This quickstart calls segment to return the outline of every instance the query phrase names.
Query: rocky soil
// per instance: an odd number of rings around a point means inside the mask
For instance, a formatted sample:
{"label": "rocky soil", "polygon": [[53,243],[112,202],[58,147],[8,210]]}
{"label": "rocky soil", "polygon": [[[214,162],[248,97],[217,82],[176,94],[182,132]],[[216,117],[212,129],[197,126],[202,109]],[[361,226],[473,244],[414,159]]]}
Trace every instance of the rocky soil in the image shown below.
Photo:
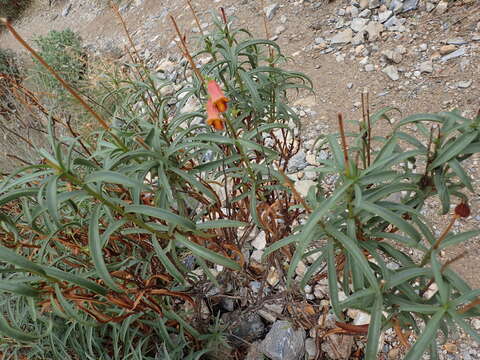
{"label": "rocky soil", "polygon": [[[304,193],[317,176],[313,170],[320,158],[330,156],[323,150],[316,157],[312,150],[314,140],[320,134],[336,130],[336,113],[341,112],[349,119],[360,119],[360,94],[368,90],[372,112],[388,105],[398,107],[404,116],[414,113],[460,109],[463,115],[473,117],[480,107],[480,2],[475,0],[451,1],[439,0],[338,0],[334,1],[278,0],[261,2],[257,0],[197,0],[192,3],[198,11],[203,31],[207,31],[212,22],[208,11],[223,6],[228,14],[235,16],[237,24],[248,29],[255,34],[276,40],[292,61],[286,66],[311,76],[317,95],[301,94],[293,103],[303,121],[299,136],[304,140],[303,148],[295,157],[289,170],[299,192]],[[305,295],[301,298],[294,297],[285,290],[282,275],[274,266],[267,273],[265,281],[251,279],[232,296],[232,287],[246,281],[223,279],[221,288],[208,289],[203,314],[207,315],[216,307],[223,308],[224,316],[235,320],[231,336],[242,344],[250,344],[247,360],[264,358],[294,360],[303,358],[314,359],[322,352],[330,359],[353,359],[364,346],[364,338],[328,333],[336,325],[326,310],[329,306],[327,284],[324,280],[304,289]],[[116,61],[124,57],[127,42],[117,19],[102,1],[56,1],[38,0],[23,19],[15,24],[19,32],[28,39],[55,29],[71,28],[79,32],[91,52]],[[170,79],[179,84],[181,56],[175,42],[175,36],[167,15],[174,14],[193,47],[198,31],[184,0],[135,0],[119,8],[142,55],[151,68],[165,71]],[[480,238],[444,254],[446,259],[465,251],[465,256],[452,266],[475,287],[480,287],[480,264],[476,259],[480,252]],[[461,333],[441,345],[441,359],[480,359],[480,349]],[[456,230],[480,227],[480,158],[477,154],[469,163],[469,172],[475,181],[476,193],[471,195],[472,216],[456,226]],[[381,359],[402,359],[403,351],[393,333],[386,332],[383,339]],[[248,253],[252,265],[260,267],[260,258],[266,245],[264,233],[251,234],[251,248]],[[439,214],[438,203],[432,202],[424,211],[439,233],[443,228],[445,220]],[[349,314],[355,325],[368,324],[369,315],[352,310]],[[18,45],[7,33],[0,35],[0,45],[22,51]],[[250,301],[249,312],[235,310],[245,301]],[[263,27],[263,13],[268,18],[268,34]],[[386,135],[390,129],[386,126],[375,130]],[[300,277],[305,270],[301,263],[296,272]],[[474,327],[480,330],[480,320],[474,320]],[[256,301],[261,291],[264,295],[261,302]],[[295,326],[285,320],[295,318]]]}

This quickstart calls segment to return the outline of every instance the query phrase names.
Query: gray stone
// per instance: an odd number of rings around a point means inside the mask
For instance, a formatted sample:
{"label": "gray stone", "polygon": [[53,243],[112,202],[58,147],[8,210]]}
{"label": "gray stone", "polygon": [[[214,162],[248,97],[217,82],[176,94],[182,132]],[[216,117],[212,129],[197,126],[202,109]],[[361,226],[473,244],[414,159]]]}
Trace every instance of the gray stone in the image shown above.
{"label": "gray stone", "polygon": [[360,18],[357,18],[353,19],[350,26],[353,31],[358,32],[363,31],[365,28],[369,20],[368,19]]}
{"label": "gray stone", "polygon": [[280,25],[276,27],[275,32],[276,35],[280,35],[282,33],[286,30],[286,26],[282,25]]}
{"label": "gray stone", "polygon": [[472,85],[473,81],[474,80],[469,80],[467,81],[461,81],[456,83],[456,86],[459,88],[468,88]]}
{"label": "gray stone", "polygon": [[384,73],[392,80],[395,81],[399,80],[399,74],[395,66],[391,65],[390,65],[386,67],[381,71]]}
{"label": "gray stone", "polygon": [[453,52],[442,57],[440,61],[445,62],[458,57],[464,56],[466,53],[465,48],[461,48]]}
{"label": "gray stone", "polygon": [[380,23],[384,23],[393,15],[393,11],[391,10],[386,10],[386,11],[379,13],[378,18]]}
{"label": "gray stone", "polygon": [[291,324],[287,321],[276,321],[260,345],[260,349],[262,353],[272,360],[299,360],[304,357],[305,349],[305,339],[306,335],[304,330],[301,328],[295,330]]}
{"label": "gray stone", "polygon": [[267,321],[271,323],[276,322],[278,315],[279,317],[282,313],[284,308],[284,304],[273,304],[265,303],[262,309],[258,310],[258,314]]}
{"label": "gray stone", "polygon": [[448,39],[446,43],[450,45],[463,45],[468,43],[469,42],[465,40],[462,38],[458,37],[456,38]]}
{"label": "gray stone", "polygon": [[435,5],[433,3],[429,2],[427,2],[426,5],[426,11],[429,12],[433,11],[435,7]]}
{"label": "gray stone", "polygon": [[322,350],[325,351],[330,358],[336,360],[340,360],[349,359],[354,342],[353,336],[333,334],[327,337],[322,343]]}
{"label": "gray stone", "polygon": [[380,7],[381,3],[381,1],[379,0],[369,0],[369,6],[368,4],[369,9],[374,9]]}
{"label": "gray stone", "polygon": [[62,12],[62,16],[64,17],[68,16],[72,8],[72,3],[69,3],[64,9]]}
{"label": "gray stone", "polygon": [[365,71],[367,72],[371,72],[375,70],[375,68],[373,64],[369,64],[365,65]]}
{"label": "gray stone", "polygon": [[359,15],[360,18],[370,18],[371,14],[372,13],[370,9],[364,9]]}
{"label": "gray stone", "polygon": [[364,43],[365,41],[365,36],[366,32],[364,31],[360,31],[353,37],[352,42],[351,40],[352,45],[356,46]]}
{"label": "gray stone", "polygon": [[422,62],[420,65],[419,69],[421,73],[432,73],[434,69],[433,68],[433,64],[431,60],[427,60],[429,61]]}
{"label": "gray stone", "polygon": [[351,29],[347,29],[341,32],[340,32],[330,39],[331,44],[346,44],[352,42],[353,32]]}
{"label": "gray stone", "polygon": [[392,0],[390,4],[389,9],[393,11],[393,13],[397,14],[401,12],[402,12],[403,8],[403,1],[401,0]]}
{"label": "gray stone", "polygon": [[307,354],[309,360],[315,359],[316,357],[317,349],[315,341],[315,339],[311,338],[307,338],[305,342],[305,347]]}
{"label": "gray stone", "polygon": [[382,50],[382,55],[388,60],[397,64],[401,62],[402,60],[402,56],[400,52],[392,50],[384,50],[383,52]]}
{"label": "gray stone", "polygon": [[351,15],[353,19],[354,18],[358,17],[360,11],[359,10],[356,6],[351,6],[350,15]]}
{"label": "gray stone", "polygon": [[387,28],[397,27],[404,24],[405,23],[405,19],[396,17],[397,16],[391,16],[384,24],[384,26]]}
{"label": "gray stone", "polygon": [[419,1],[420,0],[405,0],[403,4],[403,11],[401,12],[406,12],[417,9]]}
{"label": "gray stone", "polygon": [[268,20],[272,20],[275,14],[279,7],[280,6],[276,3],[273,4],[268,6],[267,6],[263,9],[266,16]]}
{"label": "gray stone", "polygon": [[316,37],[314,41],[316,45],[319,45],[325,43],[325,39],[322,37]]}
{"label": "gray stone", "polygon": [[250,345],[250,346],[247,354],[245,358],[245,360],[264,360],[264,356],[260,350],[259,348],[260,344],[260,342],[255,342]]}
{"label": "gray stone", "polygon": [[435,12],[438,14],[444,14],[448,9],[448,2],[443,0],[439,2],[435,9]]}
{"label": "gray stone", "polygon": [[288,164],[288,168],[289,172],[293,172],[301,170],[303,170],[308,164],[306,161],[306,156],[305,151],[301,150],[291,158],[290,159]]}
{"label": "gray stone", "polygon": [[316,185],[316,182],[311,180],[300,180],[295,182],[295,188],[299,194],[303,196],[304,197],[306,197],[310,188],[311,187]]}
{"label": "gray stone", "polygon": [[248,313],[246,316],[238,317],[239,314],[235,311],[235,312],[224,313],[222,316],[223,320],[227,323],[232,323],[236,326],[232,326],[233,330],[231,334],[230,339],[233,343],[237,345],[241,345],[245,343],[245,341],[250,342],[254,341],[262,337],[265,331],[265,326],[260,316],[256,313]]}
{"label": "gray stone", "polygon": [[379,23],[374,21],[370,21],[367,26],[365,30],[367,31],[369,41],[374,41],[378,39],[380,35],[384,28],[382,24]]}

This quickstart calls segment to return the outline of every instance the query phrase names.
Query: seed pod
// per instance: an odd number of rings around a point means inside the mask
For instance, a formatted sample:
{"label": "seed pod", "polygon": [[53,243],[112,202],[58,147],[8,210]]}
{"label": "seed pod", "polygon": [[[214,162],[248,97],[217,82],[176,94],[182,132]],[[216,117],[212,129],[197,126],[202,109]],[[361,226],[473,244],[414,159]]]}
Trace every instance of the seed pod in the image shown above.
{"label": "seed pod", "polygon": [[467,218],[468,217],[469,217],[471,212],[470,209],[469,205],[466,203],[462,202],[455,207],[455,214],[461,217]]}

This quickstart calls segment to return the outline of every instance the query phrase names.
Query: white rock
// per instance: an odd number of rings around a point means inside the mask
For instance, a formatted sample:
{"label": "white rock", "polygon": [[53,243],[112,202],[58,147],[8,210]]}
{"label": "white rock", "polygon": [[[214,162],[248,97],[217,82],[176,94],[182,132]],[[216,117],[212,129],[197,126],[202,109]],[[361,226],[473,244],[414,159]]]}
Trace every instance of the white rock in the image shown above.
{"label": "white rock", "polygon": [[303,276],[305,274],[306,270],[306,266],[304,262],[300,260],[295,270],[295,273],[299,276]]}
{"label": "white rock", "polygon": [[267,6],[263,9],[266,16],[268,20],[272,20],[275,14],[279,7],[280,6],[276,3],[273,4],[268,6]]}
{"label": "white rock", "polygon": [[304,197],[306,197],[310,188],[311,187],[316,185],[316,182],[311,180],[301,180],[295,182],[295,188],[300,195]]}
{"label": "white rock", "polygon": [[421,73],[432,73],[433,71],[433,64],[431,60],[427,60],[429,61],[422,62],[420,65],[419,69]]}
{"label": "white rock", "polygon": [[371,317],[369,314],[359,310],[355,317],[353,323],[355,325],[365,325],[370,323]]}
{"label": "white rock", "polygon": [[316,357],[317,349],[315,339],[311,338],[307,338],[305,342],[305,349],[309,360],[315,359]]}
{"label": "white rock", "polygon": [[384,28],[382,24],[379,23],[374,21],[370,21],[366,27],[365,29],[367,32],[369,41],[374,41],[378,39],[380,35]]}
{"label": "white rock", "polygon": [[251,255],[251,259],[259,263],[263,262],[262,261],[262,257],[264,252],[263,250],[254,250]]}
{"label": "white rock", "polygon": [[346,44],[352,42],[353,32],[351,29],[347,29],[341,32],[340,32],[334,36],[330,39],[331,44]]}
{"label": "white rock", "polygon": [[476,318],[478,319],[473,319],[472,321],[472,325],[476,330],[480,330],[480,319]]}
{"label": "white rock", "polygon": [[461,81],[456,83],[456,86],[459,88],[468,88],[472,85],[473,81],[474,80],[469,80],[467,81]]}
{"label": "white rock", "polygon": [[387,10],[384,12],[378,14],[380,23],[384,23],[385,22],[393,15],[393,11],[389,10]]}
{"label": "white rock", "polygon": [[435,12],[438,14],[442,14],[446,12],[448,8],[448,2],[443,0],[439,2],[435,9]]}
{"label": "white rock", "polygon": [[358,32],[363,31],[365,28],[369,20],[364,18],[354,18],[352,21],[350,26],[353,31]]}
{"label": "white rock", "polygon": [[395,66],[391,65],[390,65],[386,67],[381,71],[384,73],[392,80],[395,81],[399,80],[400,77],[398,72]]}
{"label": "white rock", "polygon": [[257,236],[251,243],[254,248],[258,250],[262,250],[265,248],[266,244],[266,235],[264,231],[261,231]]}

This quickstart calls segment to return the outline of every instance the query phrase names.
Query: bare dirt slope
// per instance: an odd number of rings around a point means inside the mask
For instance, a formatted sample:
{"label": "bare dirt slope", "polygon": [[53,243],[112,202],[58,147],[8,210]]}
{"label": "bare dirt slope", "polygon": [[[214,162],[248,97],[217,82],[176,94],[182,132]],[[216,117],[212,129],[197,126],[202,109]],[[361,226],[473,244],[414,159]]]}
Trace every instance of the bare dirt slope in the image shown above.
{"label": "bare dirt slope", "polygon": [[[260,37],[266,36],[263,22],[264,6],[271,6],[271,18],[268,22],[268,36],[276,40],[286,55],[292,59],[287,67],[306,73],[315,84],[316,98],[306,94],[297,104],[308,110],[304,119],[307,138],[323,132],[335,130],[336,113],[343,112],[347,118],[357,119],[361,116],[359,102],[361,92],[367,89],[370,95],[370,103],[373,112],[385,106],[395,106],[402,110],[403,116],[421,112],[434,112],[459,108],[465,116],[474,116],[480,107],[480,0],[453,1],[442,13],[438,1],[419,2],[417,10],[398,14],[398,24],[365,40],[348,38],[353,18],[374,20],[386,9],[366,7],[367,11],[358,15],[352,12],[351,5],[358,5],[362,11],[362,1],[338,0],[334,1],[292,0],[261,1],[257,0],[194,0],[193,3],[206,30],[211,22],[210,10],[224,7],[228,15],[235,15],[237,23]],[[50,7],[47,0],[37,0],[24,18],[15,24],[18,31],[28,40],[52,30],[70,28],[78,32],[91,49],[114,58],[120,56],[127,41],[118,20],[102,0],[55,1]],[[133,0],[129,5],[121,4],[121,12],[136,43],[145,56],[160,60],[179,52],[174,42],[175,36],[168,14],[175,16],[190,41],[198,33],[185,0]],[[480,239],[455,249],[455,253],[466,252],[466,256],[453,266],[475,287],[480,287],[479,271]],[[478,192],[470,197],[474,210],[471,217],[459,226],[477,229],[480,225],[480,198]],[[9,34],[4,33],[0,35],[0,46],[22,51],[19,45]],[[440,232],[444,219],[438,215],[439,210],[432,204],[426,211]],[[470,171],[479,190],[480,181],[479,156],[471,161]],[[329,40],[339,33],[348,36],[345,42],[335,45]],[[446,60],[447,51],[457,51],[458,55]],[[376,130],[386,134],[390,128],[386,125]]]}

